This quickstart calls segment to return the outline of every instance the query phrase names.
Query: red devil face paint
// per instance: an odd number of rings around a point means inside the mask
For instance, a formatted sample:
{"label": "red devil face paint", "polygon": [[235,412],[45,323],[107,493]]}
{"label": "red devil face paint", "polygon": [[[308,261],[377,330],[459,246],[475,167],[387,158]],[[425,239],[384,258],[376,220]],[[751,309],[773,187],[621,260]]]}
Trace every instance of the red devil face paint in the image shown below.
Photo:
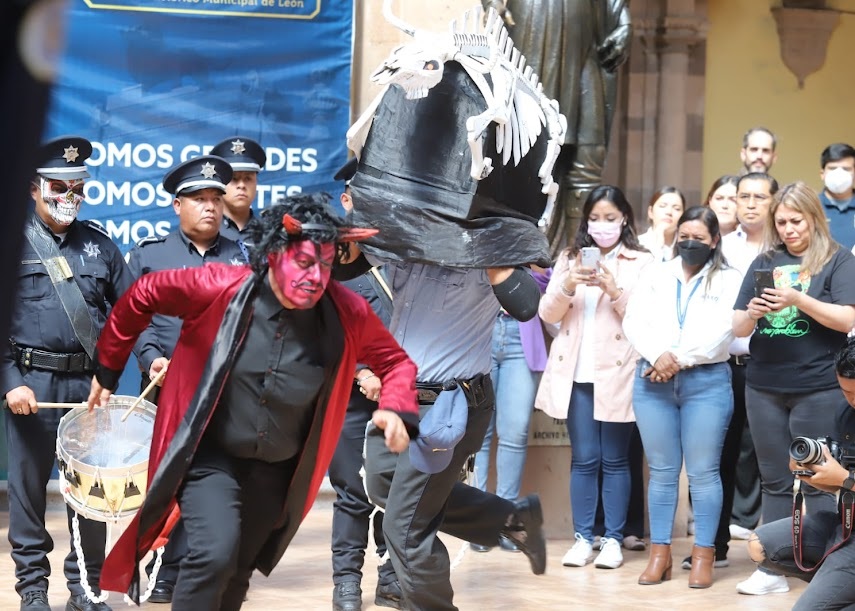
{"label": "red devil face paint", "polygon": [[285,251],[268,254],[268,260],[273,279],[278,286],[284,299],[283,306],[296,309],[308,309],[317,304],[329,282],[336,252],[335,243],[315,244],[308,239],[289,244]]}

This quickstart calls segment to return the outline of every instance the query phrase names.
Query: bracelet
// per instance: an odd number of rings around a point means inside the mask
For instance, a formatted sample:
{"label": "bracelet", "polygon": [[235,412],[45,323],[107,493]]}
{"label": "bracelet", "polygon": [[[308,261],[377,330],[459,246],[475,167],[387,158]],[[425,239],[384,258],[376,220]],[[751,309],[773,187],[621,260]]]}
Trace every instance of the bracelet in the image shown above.
{"label": "bracelet", "polygon": [[361,386],[364,381],[373,377],[376,377],[376,374],[372,373],[368,375],[361,378],[357,377],[356,380],[358,385]]}
{"label": "bracelet", "polygon": [[617,301],[621,296],[623,293],[623,288],[618,287],[617,292],[617,296],[611,299],[612,304],[613,303]]}
{"label": "bracelet", "polygon": [[575,290],[569,293],[563,283],[560,286],[560,290],[563,295],[569,298],[575,296]]}

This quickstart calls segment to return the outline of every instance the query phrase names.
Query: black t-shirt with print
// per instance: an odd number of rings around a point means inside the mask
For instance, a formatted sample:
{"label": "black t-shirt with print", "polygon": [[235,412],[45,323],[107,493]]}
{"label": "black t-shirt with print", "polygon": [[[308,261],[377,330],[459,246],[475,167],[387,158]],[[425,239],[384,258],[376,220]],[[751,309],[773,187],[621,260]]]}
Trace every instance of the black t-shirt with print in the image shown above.
{"label": "black t-shirt with print", "polygon": [[[746,384],[755,389],[773,392],[797,393],[836,388],[837,384],[833,363],[835,354],[846,340],[846,334],[825,327],[792,305],[781,311],[768,314],[759,320],[750,341],[750,359],[746,373]],[[840,247],[818,274],[812,277],[800,269],[801,258],[790,255],[784,248],[764,252],[754,260],[745,276],[734,309],[747,310],[749,301],[754,297],[754,271],[760,269],[772,269],[776,288],[792,287],[822,302],[844,305],[855,305],[855,255]]]}

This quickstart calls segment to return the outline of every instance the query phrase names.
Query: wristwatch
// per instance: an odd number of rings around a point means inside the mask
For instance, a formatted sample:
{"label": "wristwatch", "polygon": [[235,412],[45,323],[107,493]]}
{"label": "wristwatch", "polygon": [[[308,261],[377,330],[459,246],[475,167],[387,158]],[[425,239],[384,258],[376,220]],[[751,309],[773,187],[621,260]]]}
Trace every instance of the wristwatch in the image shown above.
{"label": "wristwatch", "polygon": [[855,470],[850,470],[849,475],[843,482],[841,487],[846,490],[852,491],[855,490]]}

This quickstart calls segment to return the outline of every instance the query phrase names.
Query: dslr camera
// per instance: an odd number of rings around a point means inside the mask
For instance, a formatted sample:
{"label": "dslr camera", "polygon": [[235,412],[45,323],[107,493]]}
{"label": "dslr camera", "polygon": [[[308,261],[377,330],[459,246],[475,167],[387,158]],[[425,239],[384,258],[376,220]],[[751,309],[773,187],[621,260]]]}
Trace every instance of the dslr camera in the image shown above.
{"label": "dslr camera", "polygon": [[797,437],[792,442],[789,449],[790,457],[798,463],[804,465],[821,464],[825,462],[822,448],[827,447],[831,456],[846,469],[855,468],[855,446],[848,444],[842,444],[829,437],[820,437],[816,439],[805,437]]}

